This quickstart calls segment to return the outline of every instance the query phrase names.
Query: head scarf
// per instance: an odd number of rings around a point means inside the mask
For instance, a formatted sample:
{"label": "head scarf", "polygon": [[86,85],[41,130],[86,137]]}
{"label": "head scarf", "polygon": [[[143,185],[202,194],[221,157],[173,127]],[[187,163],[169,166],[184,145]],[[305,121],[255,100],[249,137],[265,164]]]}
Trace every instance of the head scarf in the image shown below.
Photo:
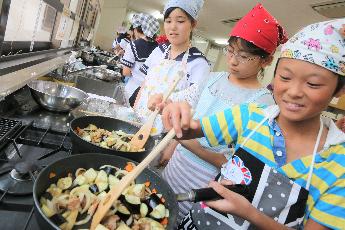
{"label": "head scarf", "polygon": [[258,47],[264,50],[269,54],[273,54],[278,46],[286,42],[288,38],[286,33],[282,26],[278,22],[263,6],[259,3],[249,12],[241,19],[237,22],[235,26],[232,30],[229,35],[239,37],[243,39],[252,43]]}
{"label": "head scarf", "polygon": [[302,60],[318,65],[340,75],[345,76],[345,34],[345,18],[344,18],[316,23],[307,26],[294,35],[282,48],[281,53],[281,57],[284,57]]}
{"label": "head scarf", "polygon": [[204,0],[169,0],[165,5],[163,14],[165,15],[166,12],[168,8],[177,7],[182,9],[185,11],[195,20],[197,19],[199,12],[201,9],[204,3]]}
{"label": "head scarf", "polygon": [[158,32],[159,28],[159,24],[158,20],[151,15],[142,13],[141,13],[133,16],[132,21],[133,28],[136,28],[140,26],[145,36],[150,37],[148,38],[153,38],[156,33]]}

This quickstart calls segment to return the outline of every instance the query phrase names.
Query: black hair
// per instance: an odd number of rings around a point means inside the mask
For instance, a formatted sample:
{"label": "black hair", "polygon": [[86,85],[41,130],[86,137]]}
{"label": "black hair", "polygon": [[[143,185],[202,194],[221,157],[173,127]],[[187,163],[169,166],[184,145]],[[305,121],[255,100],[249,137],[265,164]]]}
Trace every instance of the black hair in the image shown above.
{"label": "black hair", "polygon": [[196,21],[191,15],[181,8],[177,7],[171,7],[167,9],[164,15],[164,21],[168,18],[172,11],[173,11],[178,8],[184,12],[187,16],[189,20],[193,23],[197,22]]}
{"label": "black hair", "polygon": [[147,36],[144,34],[141,26],[137,26],[139,27],[133,28],[137,30],[137,32],[138,32],[145,35],[145,36],[147,40],[147,41],[151,42],[155,42],[156,35],[155,35],[151,38]]}
{"label": "black hair", "polygon": [[[334,74],[337,78],[337,84],[333,94],[333,96],[337,94],[345,85],[345,76],[339,75],[341,74],[334,73]],[[279,62],[282,59],[280,58],[279,58],[276,64],[273,75],[274,77],[276,76],[276,72]]]}
{"label": "black hair", "polygon": [[125,33],[120,33],[118,37],[119,42],[120,41],[125,38],[127,38],[129,34],[127,32]]}
{"label": "black hair", "polygon": [[130,31],[134,31],[133,25],[132,24],[129,28]]}
{"label": "black hair", "polygon": [[256,56],[259,56],[264,59],[270,56],[270,54],[261,48],[246,40],[239,37],[231,36],[228,41],[229,46],[231,46],[239,41],[241,43],[241,47],[242,45],[244,51]]}

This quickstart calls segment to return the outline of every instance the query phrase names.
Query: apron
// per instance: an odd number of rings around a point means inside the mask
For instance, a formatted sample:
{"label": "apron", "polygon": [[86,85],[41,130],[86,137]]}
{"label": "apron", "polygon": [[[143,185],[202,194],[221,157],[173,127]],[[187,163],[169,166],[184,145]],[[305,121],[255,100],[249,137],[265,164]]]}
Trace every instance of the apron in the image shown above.
{"label": "apron", "polygon": [[[231,97],[227,97],[217,90],[217,88],[213,85],[221,78],[227,77],[230,73],[224,72],[220,74],[209,80],[199,99],[197,108],[195,109],[195,113],[193,119],[199,119],[205,116],[216,113],[223,110],[228,108],[238,103],[231,100]],[[219,172],[218,169],[202,160],[194,154],[189,151],[185,151],[181,145],[177,145],[177,150],[182,154],[187,156],[205,167],[215,173]],[[226,156],[230,155],[229,150],[229,146],[218,146],[212,147],[208,144],[207,140],[204,136],[203,138],[197,138],[198,142],[204,147],[213,151],[218,152],[221,154],[227,154]],[[252,103],[262,96],[271,93],[266,90],[259,90],[242,103]]]}
{"label": "apron", "polygon": [[[189,52],[189,48],[183,56],[182,61],[178,61],[167,59],[161,60],[160,64],[152,68],[152,69],[148,75],[150,79],[146,80],[138,104],[135,109],[141,121],[145,123],[148,118],[152,112],[147,108],[148,102],[149,97],[155,94],[165,94],[176,79],[178,71],[182,71],[184,78],[180,79],[173,92],[174,93],[185,89],[189,87],[190,83],[188,82],[187,67],[187,63]],[[151,131],[151,135],[159,135],[163,131],[163,127],[161,119],[161,115],[157,115],[153,127]],[[170,49],[170,47],[164,52],[164,57],[166,57],[167,53]]]}
{"label": "apron", "polygon": [[[248,185],[249,190],[247,194],[240,194],[248,199],[255,208],[274,219],[279,223],[292,228],[299,228],[302,224],[306,207],[313,168],[318,147],[323,129],[323,123],[320,118],[320,128],[314,148],[312,160],[309,171],[306,189],[297,184],[286,176],[280,173],[275,169],[267,165],[246,151],[243,146],[256,131],[269,117],[266,117],[247,137],[240,147],[236,151],[232,158],[222,169],[222,176],[226,175],[226,178],[232,180],[237,184],[239,183]],[[205,230],[224,229],[256,229],[256,227],[246,220],[230,214],[220,213],[208,207],[202,202],[195,204],[179,225],[178,229],[184,229],[193,230],[201,229]]]}

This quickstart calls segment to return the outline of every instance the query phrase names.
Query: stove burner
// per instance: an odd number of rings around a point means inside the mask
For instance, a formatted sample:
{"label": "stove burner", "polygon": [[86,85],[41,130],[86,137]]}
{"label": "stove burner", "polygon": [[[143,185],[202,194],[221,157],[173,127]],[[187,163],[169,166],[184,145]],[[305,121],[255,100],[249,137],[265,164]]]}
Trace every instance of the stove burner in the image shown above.
{"label": "stove burner", "polygon": [[0,176],[0,191],[5,192],[12,195],[28,195],[32,194],[33,186],[33,180],[32,182],[30,175],[30,180],[24,180],[22,179],[18,180],[14,178],[13,178],[16,173],[14,169],[11,172]]}
{"label": "stove burner", "polygon": [[29,174],[27,173],[32,172],[38,170],[37,164],[36,166],[33,162],[23,161],[22,161],[17,163],[16,163],[14,167],[18,174],[22,175]]}
{"label": "stove burner", "polygon": [[22,181],[26,181],[31,180],[31,177],[29,173],[22,174],[20,173],[15,169],[14,169],[10,172],[11,178],[15,179],[13,180]]}

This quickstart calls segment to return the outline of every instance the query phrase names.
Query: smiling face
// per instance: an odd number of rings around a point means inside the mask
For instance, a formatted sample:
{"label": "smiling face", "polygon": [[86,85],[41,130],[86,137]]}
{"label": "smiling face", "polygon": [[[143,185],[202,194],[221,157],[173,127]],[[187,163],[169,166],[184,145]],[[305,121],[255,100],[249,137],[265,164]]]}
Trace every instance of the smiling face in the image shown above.
{"label": "smiling face", "polygon": [[283,119],[292,122],[297,122],[318,119],[321,112],[325,110],[333,97],[337,84],[338,80],[336,75],[330,71],[320,66],[299,60],[287,58],[281,58],[278,64],[274,80],[274,88],[273,92],[276,102],[280,109],[279,119]]}
{"label": "smiling face", "polygon": [[189,43],[190,37],[191,32],[195,25],[195,23],[190,20],[190,19],[184,11],[179,8],[176,8],[165,18],[164,23],[164,27],[165,33],[170,43],[177,46],[182,45]]}

